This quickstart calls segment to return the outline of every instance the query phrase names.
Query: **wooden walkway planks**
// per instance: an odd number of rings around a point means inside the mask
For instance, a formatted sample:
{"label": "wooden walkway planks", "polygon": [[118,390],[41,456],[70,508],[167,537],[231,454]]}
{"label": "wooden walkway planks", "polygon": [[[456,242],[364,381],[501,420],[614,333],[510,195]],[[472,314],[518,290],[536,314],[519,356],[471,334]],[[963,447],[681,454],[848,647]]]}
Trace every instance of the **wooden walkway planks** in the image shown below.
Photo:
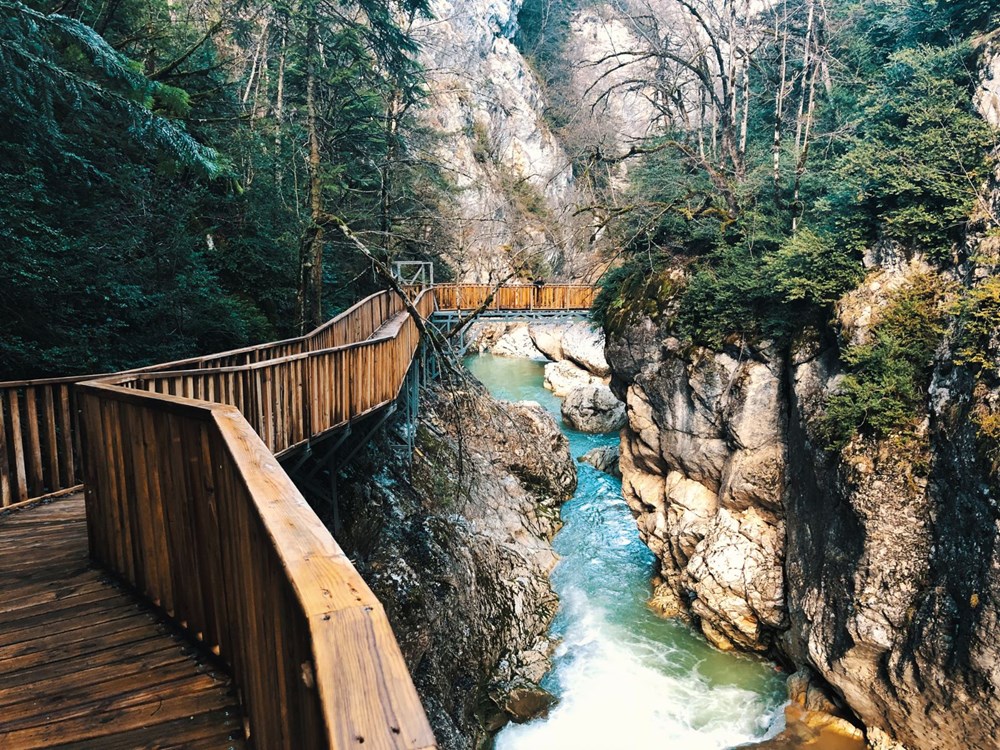
{"label": "wooden walkway planks", "polygon": [[241,711],[228,676],[200,659],[198,649],[179,637],[158,615],[129,593],[108,580],[88,559],[84,498],[78,494],[61,500],[0,514],[0,746],[6,750],[37,748],[244,748]]}

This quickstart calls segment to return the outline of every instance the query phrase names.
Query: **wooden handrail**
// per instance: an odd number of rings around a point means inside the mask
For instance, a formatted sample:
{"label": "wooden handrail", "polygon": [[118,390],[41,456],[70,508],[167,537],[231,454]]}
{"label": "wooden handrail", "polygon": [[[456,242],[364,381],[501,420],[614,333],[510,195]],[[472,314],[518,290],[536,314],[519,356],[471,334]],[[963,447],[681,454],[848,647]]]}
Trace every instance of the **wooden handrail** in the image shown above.
{"label": "wooden handrail", "polygon": [[[435,747],[434,739],[382,607],[276,461],[276,455],[389,404],[398,396],[418,343],[418,327],[394,293],[375,293],[306,336],[111,375],[0,383],[0,507],[84,482],[91,554],[163,608],[181,626],[228,661],[239,687],[253,742],[260,748],[374,748],[378,750],[417,750]],[[591,287],[501,288],[493,305],[529,309],[575,309],[593,297]],[[419,294],[413,302],[423,319],[450,300],[461,306],[475,285],[449,285]]]}
{"label": "wooden handrail", "polygon": [[[277,462],[274,455],[393,401],[401,389],[418,343],[417,324],[401,305],[380,297],[348,324],[362,335],[379,334],[370,340],[234,367],[130,373],[77,385],[91,555],[131,584],[229,663],[240,691],[252,741],[261,748],[353,748],[362,745],[387,750],[433,748],[436,743],[382,607]],[[433,298],[428,293],[415,302],[422,315],[431,313]]]}
{"label": "wooden handrail", "polygon": [[498,288],[483,284],[440,284],[433,287],[439,310],[473,310],[483,305],[492,292],[493,298],[487,310],[522,311],[586,310],[591,308],[598,289],[594,286],[579,284],[509,285]]}
{"label": "wooden handrail", "polygon": [[[370,295],[310,333],[300,337],[129,370],[121,373],[0,382],[0,508],[75,487],[80,484],[79,455],[75,424],[77,409],[71,384],[89,380],[155,373],[189,373],[195,370],[218,370],[222,375],[248,367],[260,370],[313,355],[333,357],[332,351],[344,347],[365,348],[367,338],[377,342],[379,326],[403,311],[403,302],[387,290]],[[499,288],[490,310],[529,310],[586,309],[591,305],[596,288],[583,285],[524,285]],[[474,309],[484,302],[492,288],[485,285],[443,284],[433,287],[433,293],[419,297],[427,315],[434,306],[441,310]],[[182,394],[184,381],[178,376],[167,376],[159,381],[158,392]],[[214,400],[213,389],[219,385],[206,377],[205,390],[196,397]],[[349,370],[336,370],[337,364],[328,365],[345,377]],[[262,383],[261,399],[267,391],[266,383]],[[323,406],[309,407],[318,413]]]}
{"label": "wooden handrail", "polygon": [[77,410],[72,385],[80,382],[148,373],[242,367],[328,349],[334,344],[347,345],[370,336],[389,318],[403,309],[402,302],[390,292],[383,291],[368,296],[308,334],[299,337],[198,357],[184,359],[113,373],[0,382],[0,508],[79,486],[81,481],[76,423]]}
{"label": "wooden handrail", "polygon": [[260,438],[236,408],[92,382],[79,385],[87,514],[92,556],[127,580],[231,666],[248,721],[250,739],[258,748],[376,748],[380,750],[435,748],[435,740],[381,605]]}

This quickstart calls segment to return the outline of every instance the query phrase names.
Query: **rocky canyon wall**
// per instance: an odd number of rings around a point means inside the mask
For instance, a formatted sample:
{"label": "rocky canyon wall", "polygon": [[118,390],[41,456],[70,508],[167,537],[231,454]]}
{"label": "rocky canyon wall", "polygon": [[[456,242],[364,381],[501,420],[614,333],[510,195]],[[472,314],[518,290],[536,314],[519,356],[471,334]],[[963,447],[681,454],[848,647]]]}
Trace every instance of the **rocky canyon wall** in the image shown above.
{"label": "rocky canyon wall", "polygon": [[576,475],[567,442],[550,415],[536,404],[500,404],[475,385],[464,383],[438,387],[423,396],[411,467],[405,451],[393,446],[391,429],[349,468],[340,482],[340,517],[346,520],[336,537],[385,607],[441,747],[450,750],[482,748],[492,734],[510,720],[524,721],[546,710],[551,699],[537,684],[548,669],[551,647],[546,632],[559,604],[547,577],[557,558],[549,542],[559,527],[559,507],[575,489]]}
{"label": "rocky canyon wall", "polygon": [[[417,113],[421,123],[433,136],[430,154],[423,154],[438,164],[452,189],[452,204],[444,207],[455,230],[444,246],[444,258],[462,281],[488,283],[511,277],[562,278],[594,281],[604,267],[603,233],[585,207],[594,202],[591,176],[579,180],[575,173],[588,153],[595,150],[612,157],[655,129],[656,115],[652,93],[636,82],[650,70],[630,62],[643,45],[639,36],[611,4],[597,4],[573,12],[567,27],[544,32],[558,36],[567,73],[558,92],[546,91],[543,74],[516,43],[523,0],[433,0],[431,18],[414,21],[413,36],[420,46],[420,61],[426,71],[428,94],[425,106]],[[609,177],[620,188],[626,176],[624,163],[612,168]],[[552,116],[553,95],[573,105]]]}
{"label": "rocky canyon wall", "polygon": [[691,618],[716,646],[769,652],[821,676],[832,699],[864,723],[871,747],[934,750],[995,747],[1000,722],[998,620],[1000,612],[1000,517],[997,476],[977,437],[976,410],[997,402],[996,383],[975,382],[969,369],[958,365],[953,328],[938,353],[921,426],[913,438],[854,439],[841,451],[826,450],[818,429],[827,400],[844,378],[838,351],[849,343],[865,343],[893,295],[931,277],[955,290],[974,285],[997,269],[996,240],[981,236],[966,257],[976,257],[944,272],[888,252],[870,259],[867,280],[839,303],[837,320],[830,330],[805,332],[786,350],[737,346],[718,352],[685,347],[669,335],[669,323],[637,319],[607,343],[614,388],[627,402],[629,423],[622,436],[623,488],[645,540],[662,561],[653,603],[665,612]]}

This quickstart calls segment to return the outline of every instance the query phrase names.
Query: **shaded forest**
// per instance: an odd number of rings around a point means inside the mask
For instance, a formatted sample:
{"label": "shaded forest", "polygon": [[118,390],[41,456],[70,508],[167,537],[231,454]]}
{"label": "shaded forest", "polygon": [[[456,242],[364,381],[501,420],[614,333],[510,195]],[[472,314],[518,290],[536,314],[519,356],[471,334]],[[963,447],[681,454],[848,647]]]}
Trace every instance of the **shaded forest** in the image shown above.
{"label": "shaded forest", "polygon": [[421,1],[337,3],[178,2],[174,0],[71,1],[31,4],[0,2],[0,112],[0,279],[0,377],[26,377],[112,370],[294,335],[379,286],[362,256],[331,228],[344,222],[384,259],[434,257],[435,205],[448,192],[434,164],[419,157],[423,134],[411,116],[421,99],[421,72],[402,21],[427,11]]}

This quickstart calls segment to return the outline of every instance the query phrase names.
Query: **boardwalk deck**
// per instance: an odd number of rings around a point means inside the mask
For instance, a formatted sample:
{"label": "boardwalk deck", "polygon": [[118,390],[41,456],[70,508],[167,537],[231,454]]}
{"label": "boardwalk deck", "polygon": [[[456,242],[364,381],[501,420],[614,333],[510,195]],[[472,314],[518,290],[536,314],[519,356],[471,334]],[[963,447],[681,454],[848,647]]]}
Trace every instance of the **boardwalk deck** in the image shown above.
{"label": "boardwalk deck", "polygon": [[[0,748],[236,748],[248,741],[261,750],[345,750],[362,744],[372,750],[433,750],[437,745],[383,608],[274,457],[391,405],[402,390],[419,344],[419,328],[396,295],[380,291],[302,337],[109,375],[0,383]],[[589,308],[594,289],[570,286],[500,288],[490,309],[542,311]],[[424,321],[437,309],[461,308],[489,296],[488,288],[467,285],[423,290],[412,301]],[[169,621],[103,576],[92,558],[169,614]],[[86,515],[82,495],[25,508],[24,502],[84,486],[87,492]],[[218,670],[197,657],[218,654]]]}
{"label": "boardwalk deck", "polygon": [[202,656],[153,610],[109,579],[89,561],[83,496],[79,494],[40,505],[0,514],[0,746],[6,750],[37,748],[243,748],[241,710],[228,676]]}

